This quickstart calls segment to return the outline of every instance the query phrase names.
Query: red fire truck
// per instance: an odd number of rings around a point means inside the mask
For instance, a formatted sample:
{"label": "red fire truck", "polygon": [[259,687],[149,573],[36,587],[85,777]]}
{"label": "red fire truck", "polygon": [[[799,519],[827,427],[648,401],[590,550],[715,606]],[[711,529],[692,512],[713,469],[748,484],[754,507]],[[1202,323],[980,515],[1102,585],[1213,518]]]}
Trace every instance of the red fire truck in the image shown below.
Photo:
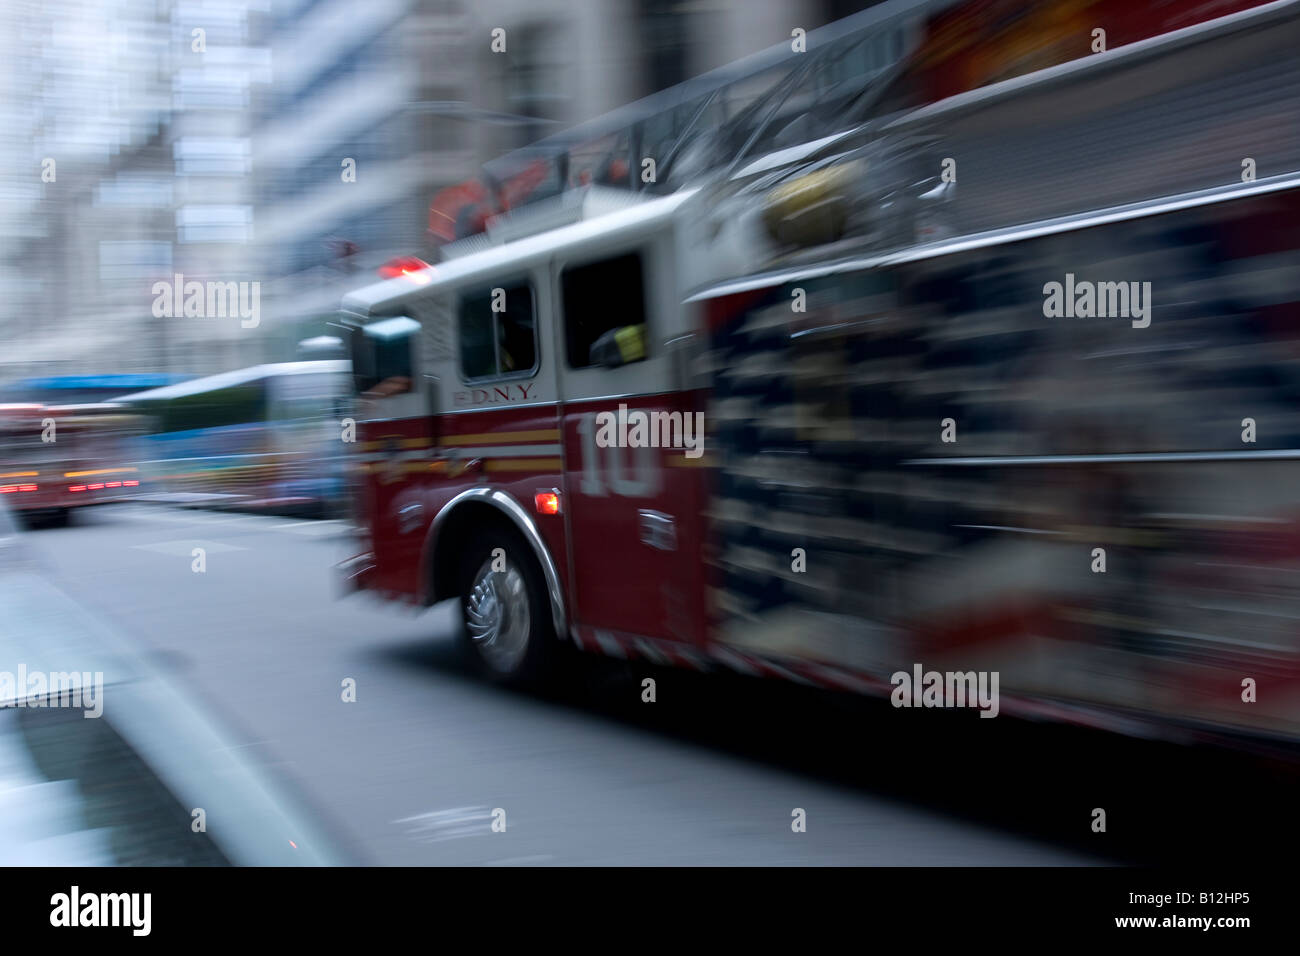
{"label": "red fire truck", "polygon": [[[473,251],[358,291],[345,300],[359,404],[357,510],[363,550],[340,568],[348,586],[419,605],[459,598],[469,651],[489,676],[508,681],[538,676],[563,640],[584,651],[696,668],[722,666],[842,689],[895,695],[900,674],[1000,674],[1001,710],[1128,730],[1291,747],[1300,739],[1300,507],[1295,490],[1300,457],[1300,142],[1289,133],[1300,26],[1294,4],[1275,4],[943,100],[765,157],[664,197],[614,197],[596,188],[572,193],[497,220]],[[1267,156],[1267,175],[1243,177],[1241,156]],[[1052,306],[1068,287],[1071,309]]]}
{"label": "red fire truck", "polygon": [[119,406],[109,403],[66,405],[15,403],[0,405],[0,494],[5,495],[10,508],[34,519],[45,519],[58,523],[66,522],[71,509],[127,498],[140,487],[140,477],[131,458],[131,438],[139,432],[140,419]]}

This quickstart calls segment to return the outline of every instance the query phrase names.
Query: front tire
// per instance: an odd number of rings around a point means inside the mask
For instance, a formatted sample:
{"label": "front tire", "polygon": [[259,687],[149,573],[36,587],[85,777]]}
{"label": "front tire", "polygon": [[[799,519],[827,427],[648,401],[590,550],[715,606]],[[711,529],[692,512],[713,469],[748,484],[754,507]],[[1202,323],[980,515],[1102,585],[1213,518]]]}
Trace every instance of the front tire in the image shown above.
{"label": "front tire", "polygon": [[548,676],[556,641],[549,602],[540,566],[522,538],[511,532],[496,529],[477,535],[461,568],[460,593],[465,651],[474,669],[492,681],[509,684],[533,684]]}

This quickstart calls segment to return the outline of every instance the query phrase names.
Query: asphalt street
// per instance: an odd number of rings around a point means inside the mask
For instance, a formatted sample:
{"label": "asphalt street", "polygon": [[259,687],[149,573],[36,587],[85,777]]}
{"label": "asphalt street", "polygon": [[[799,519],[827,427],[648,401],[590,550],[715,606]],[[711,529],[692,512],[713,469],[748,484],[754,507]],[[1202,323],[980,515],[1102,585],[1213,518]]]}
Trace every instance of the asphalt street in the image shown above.
{"label": "asphalt street", "polygon": [[[294,785],[361,862],[378,864],[561,865],[1053,865],[1170,862],[1253,841],[1245,813],[1214,802],[1244,781],[1235,758],[1053,726],[973,719],[974,713],[898,711],[886,704],[737,676],[688,674],[574,655],[563,683],[538,694],[495,688],[466,673],[456,652],[457,615],[451,604],[417,613],[361,597],[339,599],[330,566],[351,551],[345,523],[126,504],[78,514],[69,527],[31,530],[26,540],[54,583],[133,642],[212,712],[254,758]],[[1205,812],[1241,812],[1237,822],[1192,852],[1185,834]],[[1109,832],[1092,833],[1090,812],[1108,807]],[[656,702],[641,701],[641,679],[657,680]],[[206,549],[206,571],[191,569],[196,546]],[[806,812],[806,833],[791,830],[796,807]],[[355,679],[356,702],[344,702],[342,684]],[[491,827],[496,810],[504,811],[504,833]]]}

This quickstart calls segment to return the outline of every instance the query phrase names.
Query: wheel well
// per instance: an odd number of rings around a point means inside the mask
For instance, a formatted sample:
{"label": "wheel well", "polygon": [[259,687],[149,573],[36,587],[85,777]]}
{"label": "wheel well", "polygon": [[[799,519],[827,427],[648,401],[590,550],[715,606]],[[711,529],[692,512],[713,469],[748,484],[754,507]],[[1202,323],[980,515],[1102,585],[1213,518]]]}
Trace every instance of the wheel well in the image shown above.
{"label": "wheel well", "polygon": [[532,552],[512,521],[496,507],[478,502],[467,502],[455,508],[440,527],[433,543],[434,555],[430,563],[431,575],[428,603],[434,603],[457,595],[459,582],[459,563],[472,537],[489,527],[516,537],[526,554]]}

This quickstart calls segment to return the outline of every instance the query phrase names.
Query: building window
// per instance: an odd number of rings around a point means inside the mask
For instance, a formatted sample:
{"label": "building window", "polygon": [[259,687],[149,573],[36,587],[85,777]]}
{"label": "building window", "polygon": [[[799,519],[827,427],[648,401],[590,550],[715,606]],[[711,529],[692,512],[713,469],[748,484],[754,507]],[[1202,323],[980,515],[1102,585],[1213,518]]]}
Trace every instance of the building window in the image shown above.
{"label": "building window", "polygon": [[170,208],[173,204],[172,181],[162,176],[141,175],[122,172],[110,181],[102,181],[97,187],[94,201],[96,206],[135,206],[147,208]]}
{"label": "building window", "polygon": [[243,176],[251,171],[250,141],[246,138],[189,136],[176,140],[173,146],[177,176]]}
{"label": "building window", "polygon": [[101,282],[121,282],[152,278],[172,272],[172,245],[167,242],[138,240],[101,240],[99,244],[99,273]]}
{"label": "building window", "polygon": [[570,61],[565,31],[552,26],[534,23],[515,28],[510,35],[510,55],[505,60],[505,88],[506,110],[522,118],[517,132],[522,142],[532,142],[555,130],[546,120],[555,120],[566,113],[570,99],[565,90],[567,65]]}
{"label": "building window", "polygon": [[181,243],[200,242],[246,243],[252,240],[252,207],[247,205],[189,205],[177,210],[176,217],[179,239]]}

